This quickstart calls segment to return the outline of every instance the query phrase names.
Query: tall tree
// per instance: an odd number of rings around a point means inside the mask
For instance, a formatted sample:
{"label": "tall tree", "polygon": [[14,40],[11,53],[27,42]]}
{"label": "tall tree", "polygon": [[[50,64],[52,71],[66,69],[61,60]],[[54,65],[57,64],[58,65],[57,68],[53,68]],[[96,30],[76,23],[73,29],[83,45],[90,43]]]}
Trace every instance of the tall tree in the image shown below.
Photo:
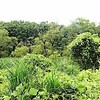
{"label": "tall tree", "polygon": [[73,21],[71,25],[67,26],[68,36],[68,40],[69,44],[74,38],[75,40],[76,36],[80,34],[85,32],[89,32],[93,34],[96,33],[96,27],[95,23],[89,21],[89,20],[82,18],[78,18],[74,21]]}
{"label": "tall tree", "polygon": [[8,35],[8,31],[4,29],[0,29],[0,57],[5,57],[10,55],[11,53],[15,48],[17,44],[17,38],[13,37],[9,37]]}

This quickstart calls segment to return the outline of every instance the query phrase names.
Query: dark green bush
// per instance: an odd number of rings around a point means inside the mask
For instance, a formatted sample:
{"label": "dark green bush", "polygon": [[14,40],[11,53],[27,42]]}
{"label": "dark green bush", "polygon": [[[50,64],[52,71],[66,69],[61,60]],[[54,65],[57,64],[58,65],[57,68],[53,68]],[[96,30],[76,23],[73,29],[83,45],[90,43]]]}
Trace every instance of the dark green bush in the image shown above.
{"label": "dark green bush", "polygon": [[73,60],[77,61],[80,65],[81,63],[82,68],[84,69],[95,68],[99,68],[100,53],[100,49],[99,51],[100,45],[100,38],[96,35],[94,34],[93,36],[92,34],[87,32],[88,33],[84,33],[78,36],[67,48],[67,51],[68,55],[67,53],[68,57],[70,55]]}

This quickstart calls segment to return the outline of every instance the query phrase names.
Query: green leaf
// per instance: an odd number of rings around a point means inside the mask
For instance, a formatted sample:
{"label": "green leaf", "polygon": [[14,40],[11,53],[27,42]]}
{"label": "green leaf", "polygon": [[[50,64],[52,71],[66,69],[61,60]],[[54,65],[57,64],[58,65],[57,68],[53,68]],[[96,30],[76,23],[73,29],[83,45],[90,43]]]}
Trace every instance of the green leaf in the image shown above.
{"label": "green leaf", "polygon": [[38,91],[37,89],[31,88],[29,92],[30,95],[36,95]]}
{"label": "green leaf", "polygon": [[4,100],[10,100],[10,97],[8,96],[4,96]]}
{"label": "green leaf", "polygon": [[84,85],[80,84],[78,87],[78,89],[80,93],[84,93],[86,91],[86,87]]}
{"label": "green leaf", "polygon": [[16,87],[17,94],[21,94],[24,88],[21,83],[20,85]]}
{"label": "green leaf", "polygon": [[43,91],[39,92],[39,95],[44,95],[45,93],[46,92]]}
{"label": "green leaf", "polygon": [[13,96],[17,96],[18,94],[17,90],[16,92],[15,90],[14,92],[10,94]]}

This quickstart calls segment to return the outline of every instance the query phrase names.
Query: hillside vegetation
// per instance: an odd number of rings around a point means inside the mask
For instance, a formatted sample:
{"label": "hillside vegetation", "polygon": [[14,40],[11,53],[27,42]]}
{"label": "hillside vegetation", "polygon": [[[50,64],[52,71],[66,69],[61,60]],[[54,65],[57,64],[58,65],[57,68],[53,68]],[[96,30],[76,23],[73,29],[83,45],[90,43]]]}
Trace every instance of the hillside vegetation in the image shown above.
{"label": "hillside vegetation", "polygon": [[96,25],[95,23],[89,21],[89,20],[81,18],[78,18],[69,25],[68,26],[60,25],[56,24],[58,23],[51,22],[53,23],[43,22],[39,23],[22,21],[0,22],[0,100],[100,100],[100,25]]}

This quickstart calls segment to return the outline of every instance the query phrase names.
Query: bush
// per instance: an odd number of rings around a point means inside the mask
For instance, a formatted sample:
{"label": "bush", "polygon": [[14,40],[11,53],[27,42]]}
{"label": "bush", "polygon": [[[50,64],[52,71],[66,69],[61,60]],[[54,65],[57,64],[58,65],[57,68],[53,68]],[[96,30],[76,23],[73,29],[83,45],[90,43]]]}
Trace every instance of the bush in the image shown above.
{"label": "bush", "polygon": [[70,55],[71,59],[74,59],[72,60],[77,61],[80,65],[81,63],[82,68],[84,69],[95,68],[99,68],[100,53],[100,49],[99,51],[100,45],[100,38],[96,35],[95,34],[93,35],[90,33],[84,33],[80,35],[74,40],[74,41],[67,46],[67,52],[66,52],[69,57]]}
{"label": "bush", "polygon": [[47,58],[42,55],[37,54],[39,55],[33,54],[28,54],[22,58],[22,61],[25,60],[23,61],[27,63],[27,61],[30,65],[30,62],[33,66],[34,67],[39,67],[44,70],[48,68],[53,66],[54,68],[54,65],[51,60]]}
{"label": "bush", "polygon": [[78,100],[99,100],[100,98],[100,79],[99,74],[100,76],[100,70],[96,70],[94,73],[92,70],[88,70],[84,71],[85,70],[81,71],[77,76],[76,78],[77,82],[76,80],[77,84],[76,82],[77,86],[76,84],[77,92],[77,94]]}
{"label": "bush", "polygon": [[29,50],[29,48],[25,46],[21,46],[23,47],[18,47],[15,49],[16,50],[12,52],[11,55],[11,56],[16,57],[21,57],[27,54]]}
{"label": "bush", "polygon": [[[66,99],[71,100],[76,100],[75,93],[76,91],[74,86],[73,83],[74,79],[73,81],[72,78],[66,74],[56,70],[55,71],[47,74],[44,78],[44,86],[49,94],[49,98],[52,98],[53,100],[57,100],[55,99],[60,100],[66,100],[64,99],[68,100]],[[60,99],[61,96],[62,99]]]}
{"label": "bush", "polygon": [[42,54],[42,50],[41,45],[34,45],[30,47],[30,48],[32,52],[32,53],[37,54]]}

